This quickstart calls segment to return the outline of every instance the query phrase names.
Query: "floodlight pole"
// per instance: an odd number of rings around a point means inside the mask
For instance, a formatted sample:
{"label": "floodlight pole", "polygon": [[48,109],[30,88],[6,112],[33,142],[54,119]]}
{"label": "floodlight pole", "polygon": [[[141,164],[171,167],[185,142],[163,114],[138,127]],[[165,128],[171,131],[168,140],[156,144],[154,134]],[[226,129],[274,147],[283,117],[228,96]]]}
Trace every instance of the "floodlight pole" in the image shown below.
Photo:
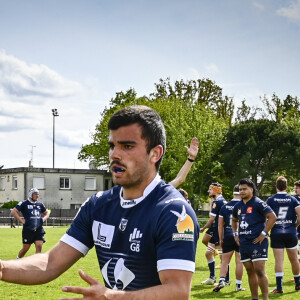
{"label": "floodlight pole", "polygon": [[55,117],[59,116],[57,109],[52,109],[53,121],[53,169],[55,166]]}

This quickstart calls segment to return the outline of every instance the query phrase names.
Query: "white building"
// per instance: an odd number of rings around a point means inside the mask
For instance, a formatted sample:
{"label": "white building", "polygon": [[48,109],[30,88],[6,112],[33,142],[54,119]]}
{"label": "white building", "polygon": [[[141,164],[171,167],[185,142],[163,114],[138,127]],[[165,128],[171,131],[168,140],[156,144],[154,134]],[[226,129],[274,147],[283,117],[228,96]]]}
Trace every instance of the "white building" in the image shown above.
{"label": "white building", "polygon": [[102,191],[112,188],[111,174],[105,170],[82,169],[70,169],[48,168],[20,167],[21,168],[0,169],[0,206],[4,203],[10,201],[22,201],[28,198],[28,191],[33,187],[38,188],[40,193],[39,199],[47,208],[54,209],[78,209],[86,199],[98,191]]}

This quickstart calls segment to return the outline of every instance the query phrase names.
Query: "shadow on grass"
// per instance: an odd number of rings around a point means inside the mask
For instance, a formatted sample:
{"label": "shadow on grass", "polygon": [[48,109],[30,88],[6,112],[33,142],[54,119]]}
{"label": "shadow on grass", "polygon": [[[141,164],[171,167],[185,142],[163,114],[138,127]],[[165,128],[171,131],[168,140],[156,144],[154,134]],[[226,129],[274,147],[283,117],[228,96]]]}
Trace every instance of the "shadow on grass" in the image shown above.
{"label": "shadow on grass", "polygon": [[[215,299],[219,298],[226,299],[249,299],[249,294],[242,291],[240,292],[230,291],[226,291],[226,287],[219,292],[214,292],[212,291],[214,287],[213,285],[195,285],[192,287],[193,297],[193,298],[200,299],[211,299],[211,298]],[[199,293],[196,292],[199,291]]]}

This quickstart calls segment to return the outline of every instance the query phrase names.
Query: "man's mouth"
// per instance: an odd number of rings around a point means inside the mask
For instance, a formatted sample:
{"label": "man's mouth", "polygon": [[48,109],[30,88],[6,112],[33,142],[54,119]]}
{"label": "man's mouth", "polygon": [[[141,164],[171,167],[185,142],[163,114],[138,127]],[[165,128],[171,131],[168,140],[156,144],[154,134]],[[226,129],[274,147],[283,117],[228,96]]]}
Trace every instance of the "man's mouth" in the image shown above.
{"label": "man's mouth", "polygon": [[122,168],[120,167],[116,167],[116,166],[112,168],[115,173],[122,173],[126,171]]}

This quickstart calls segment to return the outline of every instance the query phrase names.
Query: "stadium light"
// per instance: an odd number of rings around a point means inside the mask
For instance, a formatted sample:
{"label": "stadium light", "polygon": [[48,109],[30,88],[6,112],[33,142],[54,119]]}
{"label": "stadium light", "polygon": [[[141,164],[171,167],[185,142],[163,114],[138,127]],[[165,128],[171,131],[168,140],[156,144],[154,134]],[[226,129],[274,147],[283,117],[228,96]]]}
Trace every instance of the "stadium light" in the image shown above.
{"label": "stadium light", "polygon": [[52,109],[53,121],[53,169],[55,166],[55,117],[59,116],[57,109]]}

